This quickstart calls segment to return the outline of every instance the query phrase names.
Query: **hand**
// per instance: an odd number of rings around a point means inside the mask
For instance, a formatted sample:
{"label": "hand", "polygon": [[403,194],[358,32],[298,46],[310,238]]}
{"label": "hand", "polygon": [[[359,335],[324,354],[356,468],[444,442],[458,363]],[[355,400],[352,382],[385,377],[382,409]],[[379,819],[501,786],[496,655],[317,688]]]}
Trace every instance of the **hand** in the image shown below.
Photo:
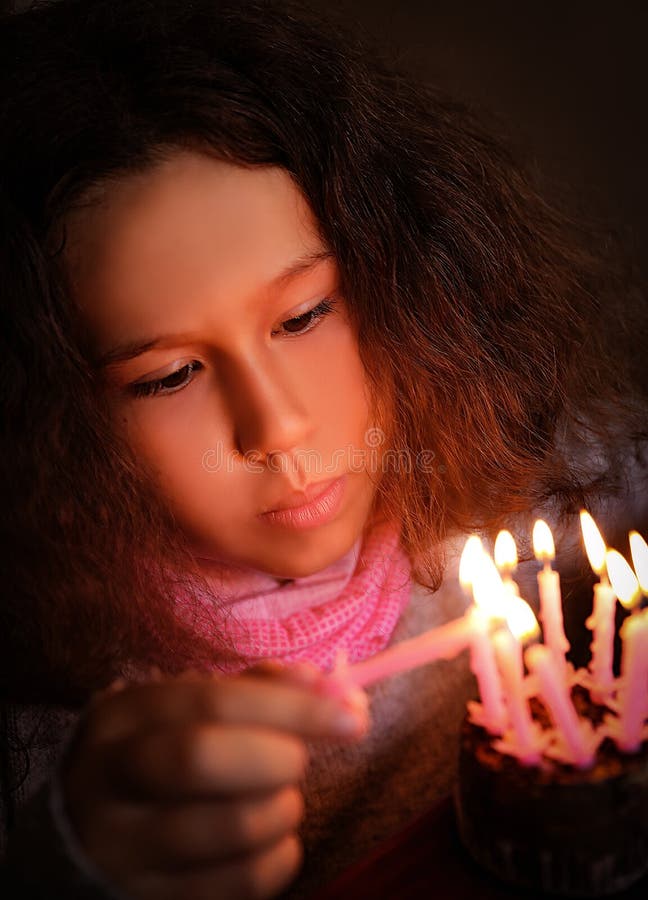
{"label": "hand", "polygon": [[62,781],[67,812],[86,855],[119,889],[137,900],[231,900],[259,900],[276,896],[294,879],[301,862],[301,846],[296,832],[305,811],[300,786],[307,766],[306,739],[356,740],[364,734],[368,725],[366,695],[357,689],[345,693],[339,684],[306,664],[287,668],[269,662],[238,676],[180,676],[102,693],[88,708],[64,762]]}

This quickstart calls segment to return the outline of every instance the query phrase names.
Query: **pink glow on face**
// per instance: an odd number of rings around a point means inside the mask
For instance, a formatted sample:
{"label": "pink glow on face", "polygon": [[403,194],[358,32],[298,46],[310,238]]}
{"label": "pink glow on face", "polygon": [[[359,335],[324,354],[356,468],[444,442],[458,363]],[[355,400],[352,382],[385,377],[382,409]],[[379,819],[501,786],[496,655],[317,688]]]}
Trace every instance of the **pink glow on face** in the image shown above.
{"label": "pink glow on face", "polygon": [[[111,186],[103,204],[71,221],[71,260],[76,296],[96,339],[98,357],[106,357],[105,375],[117,427],[154,472],[160,488],[200,556],[250,566],[281,577],[300,577],[321,569],[345,553],[359,536],[370,512],[378,477],[356,463],[366,451],[365,435],[371,427],[367,381],[344,298],[340,296],[338,268],[322,242],[310,208],[288,173],[273,167],[243,168],[189,152],[175,155],[152,171]],[[276,501],[307,498],[310,484],[338,480],[329,511],[304,511],[273,519],[261,515]]]}

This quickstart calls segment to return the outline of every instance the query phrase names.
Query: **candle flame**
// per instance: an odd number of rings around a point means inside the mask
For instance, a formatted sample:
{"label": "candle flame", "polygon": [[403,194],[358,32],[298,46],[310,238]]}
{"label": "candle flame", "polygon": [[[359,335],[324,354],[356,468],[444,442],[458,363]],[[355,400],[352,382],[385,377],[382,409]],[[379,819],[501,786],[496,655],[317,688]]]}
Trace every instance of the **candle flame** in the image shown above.
{"label": "candle flame", "polygon": [[636,573],[641,590],[644,594],[648,595],[648,545],[642,536],[637,531],[631,531],[629,535],[630,546],[634,569]]}
{"label": "candle flame", "polygon": [[537,519],[533,528],[533,542],[534,554],[536,558],[541,561],[552,560],[555,556],[555,547],[551,531],[547,523],[541,519]]}
{"label": "candle flame", "polygon": [[508,593],[505,588],[500,575],[492,558],[486,551],[482,550],[480,558],[475,558],[476,569],[473,576],[473,591],[475,603],[480,611],[491,617],[502,618],[505,614]]}
{"label": "candle flame", "polygon": [[525,642],[538,637],[540,632],[539,624],[535,615],[529,604],[519,596],[509,595],[506,600],[506,618],[508,626],[510,630],[516,638]]}
{"label": "candle flame", "polygon": [[464,589],[468,589],[472,587],[474,578],[478,568],[481,556],[484,552],[482,541],[478,535],[472,534],[466,541],[461,555],[459,567],[459,580],[461,585]]}
{"label": "candle flame", "polygon": [[639,583],[631,567],[622,555],[617,550],[609,550],[606,554],[606,565],[608,574],[613,590],[623,605],[627,608],[631,608],[638,601],[640,594]]}
{"label": "candle flame", "polygon": [[498,534],[495,542],[494,551],[495,562],[498,569],[507,573],[516,567],[518,561],[516,544],[512,534],[507,530],[501,530]]}
{"label": "candle flame", "polygon": [[591,566],[593,570],[598,576],[605,570],[606,546],[601,534],[592,516],[586,510],[581,510],[580,515],[581,528],[585,545],[586,552]]}

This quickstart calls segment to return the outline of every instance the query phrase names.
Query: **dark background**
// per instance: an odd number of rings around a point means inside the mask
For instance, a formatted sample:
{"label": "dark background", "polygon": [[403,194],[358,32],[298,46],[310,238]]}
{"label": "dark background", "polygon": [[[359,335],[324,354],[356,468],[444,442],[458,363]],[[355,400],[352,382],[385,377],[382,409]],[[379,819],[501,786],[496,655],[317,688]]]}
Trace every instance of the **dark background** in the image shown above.
{"label": "dark background", "polygon": [[[499,127],[551,181],[564,184],[571,192],[570,203],[578,204],[578,211],[599,218],[621,233],[629,252],[648,277],[648,178],[644,170],[648,151],[646,46],[648,42],[648,4],[641,0],[417,0],[303,0],[321,11],[331,11],[359,28],[393,58],[400,67],[433,82],[473,106],[495,116]],[[29,7],[29,0],[0,1],[0,9]]]}
{"label": "dark background", "polygon": [[505,133],[553,181],[571,191],[570,203],[579,196],[579,211],[604,220],[622,234],[632,255],[648,277],[648,121],[648,3],[631,0],[599,2],[592,0],[438,0],[411,2],[388,0],[308,0],[318,10],[333,10],[357,26],[395,59],[399,66],[431,81],[480,110],[494,114]]}

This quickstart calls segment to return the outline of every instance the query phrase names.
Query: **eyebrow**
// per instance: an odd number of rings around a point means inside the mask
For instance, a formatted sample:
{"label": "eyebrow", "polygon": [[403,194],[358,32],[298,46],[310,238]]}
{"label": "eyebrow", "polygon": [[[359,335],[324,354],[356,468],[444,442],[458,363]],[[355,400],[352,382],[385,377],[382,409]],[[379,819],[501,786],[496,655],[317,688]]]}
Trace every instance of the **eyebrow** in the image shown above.
{"label": "eyebrow", "polygon": [[[101,354],[96,360],[95,365],[99,368],[104,368],[110,365],[135,358],[158,346],[167,344],[171,346],[175,343],[181,343],[188,338],[188,335],[180,334],[163,334],[151,339],[132,341],[115,347]],[[283,287],[293,279],[310,271],[325,260],[333,258],[333,252],[327,248],[305,255],[293,261],[269,282],[269,287],[275,289]]]}

